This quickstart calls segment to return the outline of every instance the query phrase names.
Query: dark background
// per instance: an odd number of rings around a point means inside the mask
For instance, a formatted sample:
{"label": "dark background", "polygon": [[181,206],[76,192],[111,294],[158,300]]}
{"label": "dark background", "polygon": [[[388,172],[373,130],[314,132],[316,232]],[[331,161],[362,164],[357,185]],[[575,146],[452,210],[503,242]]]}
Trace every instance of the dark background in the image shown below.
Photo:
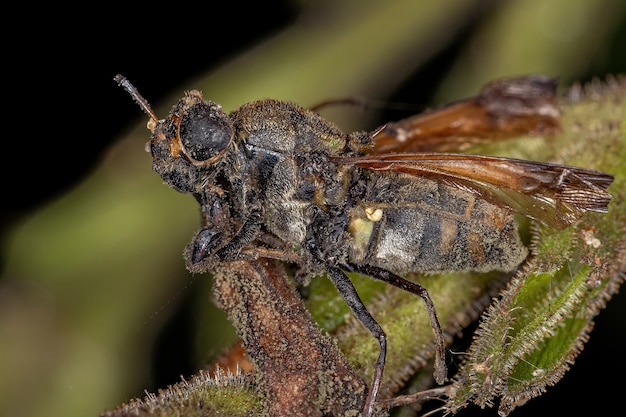
{"label": "dark background", "polygon": [[[11,59],[6,60],[5,88],[12,91],[11,97],[5,96],[5,106],[13,116],[10,124],[16,134],[5,141],[2,177],[6,179],[4,190],[9,198],[3,199],[0,216],[0,225],[3,229],[42,204],[67,191],[94,168],[104,150],[142,115],[132,100],[121,99],[126,93],[112,81],[117,72],[136,82],[144,96],[155,102],[186,80],[202,74],[293,21],[298,15],[298,5],[289,1],[273,1],[270,14],[267,5],[260,2],[222,2],[219,12],[208,10],[208,20],[198,20],[199,13],[206,13],[186,3],[153,10],[134,10],[98,6],[88,10],[39,7],[38,17],[26,20],[18,33],[10,33],[20,41],[8,45]],[[34,187],[25,186],[28,178],[38,178]],[[27,177],[22,181],[14,179],[16,170]],[[75,132],[89,132],[86,137]]]}
{"label": "dark background", "polygon": [[[126,94],[111,80],[116,73],[122,73],[135,83],[144,96],[154,103],[189,79],[204,73],[294,21],[300,14],[299,4],[291,1],[273,1],[270,14],[264,2],[221,2],[219,9],[198,9],[188,4],[168,5],[161,10],[135,12],[117,7],[82,10],[38,9],[39,19],[25,19],[8,49],[5,82],[5,124],[11,132],[5,139],[3,154],[4,196],[0,211],[0,234],[27,217],[43,205],[70,190],[95,167],[110,143],[144,116],[131,100],[119,98]],[[626,300],[622,294],[615,297],[597,321],[593,336],[573,368],[560,383],[543,396],[514,411],[513,416],[560,414],[607,414],[620,404],[622,385],[618,382],[626,370],[624,359],[626,340],[622,325],[615,334],[614,318],[624,316]],[[427,103],[446,70],[468,37],[482,21],[480,14],[442,51],[410,77],[389,100]],[[626,68],[626,16],[611,38],[607,58],[601,65],[591,62],[587,72],[581,75],[580,82],[603,74],[624,72]],[[156,387],[177,381],[180,374],[189,374],[191,363],[174,362],[154,371]],[[183,310],[173,316],[170,329],[181,329],[185,326],[176,320],[184,320],[188,313]],[[173,347],[163,347],[164,356],[175,357]],[[380,121],[394,118],[393,113],[380,113]],[[496,410],[485,410],[484,415],[496,415]],[[88,132],[75,136],[74,132]]]}

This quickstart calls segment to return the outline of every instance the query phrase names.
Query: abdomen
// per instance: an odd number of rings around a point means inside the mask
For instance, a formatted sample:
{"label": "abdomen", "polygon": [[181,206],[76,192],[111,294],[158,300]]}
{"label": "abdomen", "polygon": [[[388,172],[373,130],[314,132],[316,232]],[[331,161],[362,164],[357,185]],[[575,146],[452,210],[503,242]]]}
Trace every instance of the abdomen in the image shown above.
{"label": "abdomen", "polygon": [[348,230],[352,236],[351,259],[354,263],[374,265],[396,273],[419,272],[514,270],[527,256],[527,250],[519,238],[517,222],[508,212],[469,193],[426,179],[400,174],[372,173],[369,180],[370,185],[364,199],[352,208]]}

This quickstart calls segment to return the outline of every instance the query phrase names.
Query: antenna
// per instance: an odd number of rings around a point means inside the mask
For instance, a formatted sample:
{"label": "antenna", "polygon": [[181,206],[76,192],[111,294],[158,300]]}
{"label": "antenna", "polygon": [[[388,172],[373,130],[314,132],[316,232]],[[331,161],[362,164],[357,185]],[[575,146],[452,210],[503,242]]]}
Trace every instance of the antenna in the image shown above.
{"label": "antenna", "polygon": [[130,94],[133,99],[150,118],[151,119],[147,126],[152,131],[158,122],[158,119],[147,101],[141,95],[138,91],[124,76],[118,74],[114,77],[114,81],[115,81]]}

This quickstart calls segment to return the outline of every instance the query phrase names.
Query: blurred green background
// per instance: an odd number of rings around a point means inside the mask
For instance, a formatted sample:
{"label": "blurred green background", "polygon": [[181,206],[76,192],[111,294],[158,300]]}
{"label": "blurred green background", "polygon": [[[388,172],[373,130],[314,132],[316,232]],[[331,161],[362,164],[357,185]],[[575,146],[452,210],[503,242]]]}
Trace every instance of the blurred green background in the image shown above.
{"label": "blurred green background", "polygon": [[[185,89],[196,88],[229,110],[247,101],[267,97],[291,99],[307,107],[330,98],[358,96],[414,104],[414,111],[475,94],[481,85],[494,78],[538,72],[560,77],[562,85],[626,71],[626,4],[620,0],[400,1],[287,1],[241,2],[212,9],[184,3],[135,12],[114,7],[64,10],[59,6],[40,6],[34,19],[27,9],[17,13],[20,41],[7,45],[8,69],[6,103],[10,109],[10,132],[5,139],[3,174],[4,193],[0,221],[2,237],[0,288],[0,416],[97,416],[101,411],[191,375],[236,338],[230,325],[210,301],[210,277],[189,275],[183,267],[182,250],[198,226],[198,208],[193,199],[170,190],[151,169],[151,158],[144,150],[147,118],[111,78],[120,71],[134,83],[162,118]],[[561,413],[609,413],[622,389],[611,382],[624,374],[626,298],[621,293],[599,317],[589,343],[571,371],[544,396],[515,411],[513,415]],[[369,129],[408,113],[343,108],[323,112],[347,131]],[[481,415],[496,415],[496,410],[484,410]]]}

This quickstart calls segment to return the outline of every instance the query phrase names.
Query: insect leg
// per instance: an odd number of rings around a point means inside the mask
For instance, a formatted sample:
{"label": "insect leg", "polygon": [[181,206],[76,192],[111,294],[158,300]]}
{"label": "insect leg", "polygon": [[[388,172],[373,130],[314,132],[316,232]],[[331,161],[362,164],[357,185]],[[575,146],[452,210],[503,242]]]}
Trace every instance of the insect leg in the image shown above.
{"label": "insect leg", "polygon": [[352,283],[342,270],[330,266],[327,270],[327,275],[336,287],[350,308],[356,316],[378,341],[380,345],[380,353],[375,365],[373,379],[364,407],[363,414],[364,417],[371,417],[374,412],[374,404],[380,388],[386,357],[386,335],[382,328],[375,320],[366,308]]}
{"label": "insect leg", "polygon": [[447,378],[447,368],[445,362],[445,343],[442,329],[436,314],[434,304],[427,291],[424,287],[416,283],[407,280],[387,270],[368,265],[364,265],[348,264],[345,269],[361,273],[375,279],[392,285],[416,295],[422,299],[426,305],[427,310],[434,335],[435,349],[435,364],[434,375],[435,381],[439,384],[443,384]]}
{"label": "insect leg", "polygon": [[203,228],[198,232],[191,245],[191,249],[189,259],[190,264],[197,264],[209,256],[211,252],[221,241],[221,234],[217,231],[207,228]]}
{"label": "insect leg", "polygon": [[260,229],[261,221],[261,214],[260,210],[253,210],[241,228],[238,232],[228,243],[218,250],[216,254],[219,259],[224,260],[234,260],[237,256],[241,248],[255,239]]}

